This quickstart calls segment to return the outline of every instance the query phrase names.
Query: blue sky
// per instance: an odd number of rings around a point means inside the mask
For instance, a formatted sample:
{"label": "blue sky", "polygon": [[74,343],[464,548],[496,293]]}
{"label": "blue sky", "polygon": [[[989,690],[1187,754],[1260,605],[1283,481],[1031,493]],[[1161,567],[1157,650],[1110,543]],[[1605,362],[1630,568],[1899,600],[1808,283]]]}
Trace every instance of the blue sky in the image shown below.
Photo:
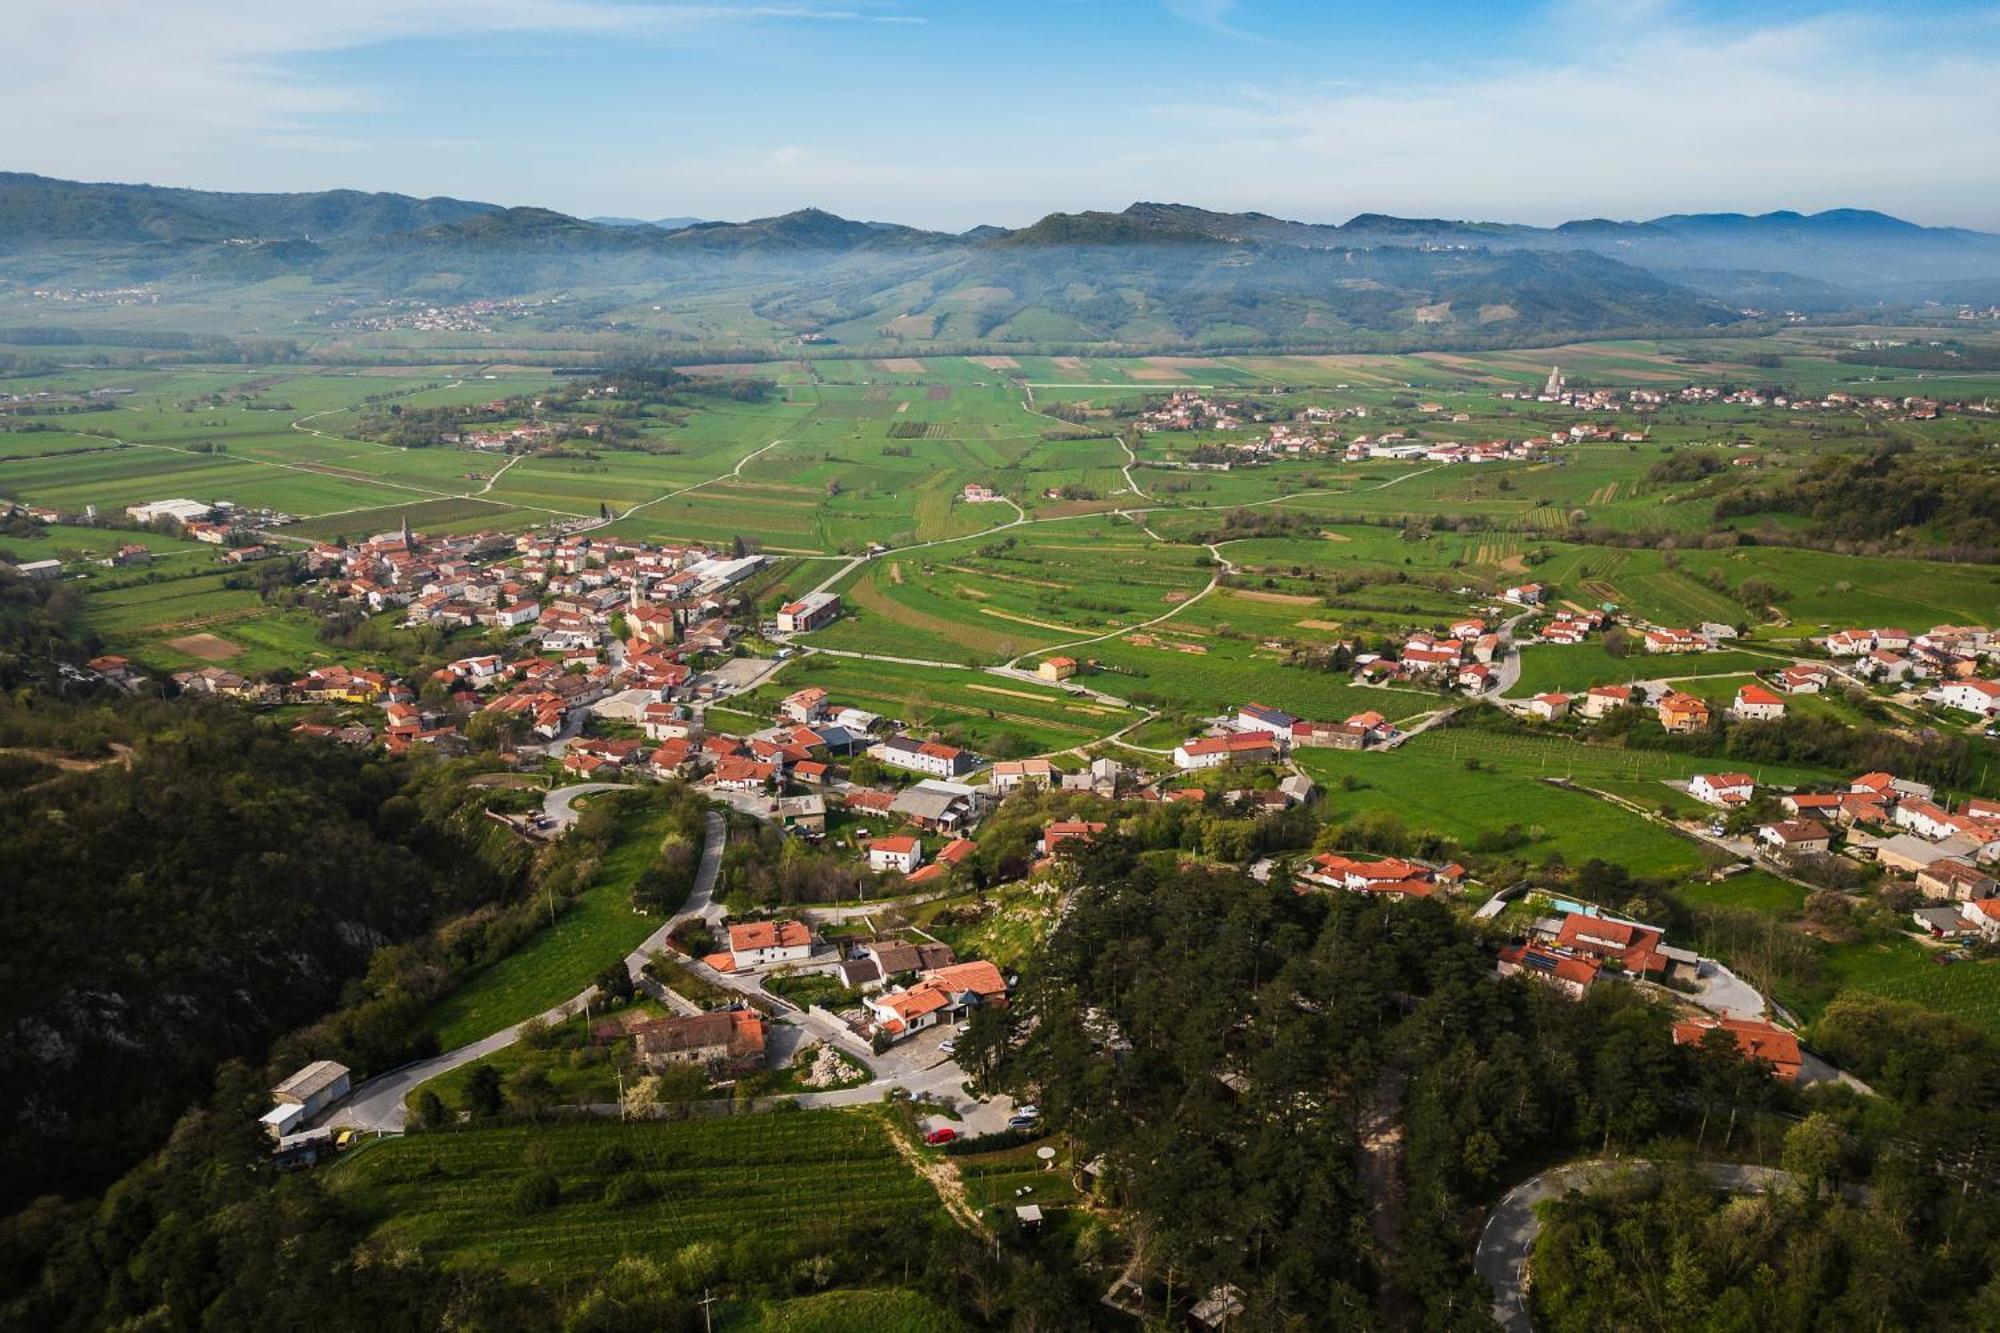
{"label": "blue sky", "polygon": [[399,0],[73,0],[50,6],[15,1],[6,26],[33,58],[0,85],[0,117],[14,128],[2,166],[71,177],[270,191],[346,186],[540,204],[576,213],[743,218],[807,205],[936,227],[1024,223],[1054,209],[1117,208],[1141,197],[1336,221],[1361,211],[1532,221],[1725,209],[1876,207],[1921,221],[2000,229],[2000,4],[1688,0],[1385,3],[1350,0]]}

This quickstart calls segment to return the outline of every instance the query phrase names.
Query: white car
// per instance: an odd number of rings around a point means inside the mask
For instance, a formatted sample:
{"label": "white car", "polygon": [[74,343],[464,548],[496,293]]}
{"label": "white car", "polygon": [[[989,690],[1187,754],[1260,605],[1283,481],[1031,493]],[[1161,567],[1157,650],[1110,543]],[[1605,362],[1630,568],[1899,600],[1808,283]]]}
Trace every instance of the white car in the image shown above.
{"label": "white car", "polygon": [[937,1048],[940,1054],[947,1056],[952,1056],[955,1052],[955,1039],[945,1039]]}

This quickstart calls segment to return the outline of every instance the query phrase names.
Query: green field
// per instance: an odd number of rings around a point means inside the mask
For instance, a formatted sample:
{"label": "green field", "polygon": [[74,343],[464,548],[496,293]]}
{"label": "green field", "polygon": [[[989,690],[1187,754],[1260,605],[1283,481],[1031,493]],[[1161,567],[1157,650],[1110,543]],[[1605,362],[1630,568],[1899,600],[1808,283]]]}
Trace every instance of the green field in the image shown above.
{"label": "green field", "polygon": [[1580,693],[1595,685],[1612,685],[1652,679],[1681,680],[1688,677],[1743,676],[1789,664],[1790,658],[1732,649],[1680,655],[1654,655],[1638,649],[1619,659],[1606,652],[1600,639],[1577,645],[1531,644],[1520,650],[1521,677],[1506,697],[1523,699],[1544,692]]}
{"label": "green field", "polygon": [[[413,1246],[453,1264],[491,1263],[519,1277],[546,1278],[598,1268],[626,1254],[664,1256],[696,1242],[731,1243],[748,1234],[770,1244],[834,1244],[846,1229],[891,1211],[944,1214],[935,1194],[899,1157],[877,1112],[854,1110],[735,1117],[679,1123],[609,1122],[462,1130],[386,1140],[340,1168],[331,1187],[375,1222],[377,1238],[396,1246]],[[533,1169],[546,1169],[561,1183],[560,1200],[551,1211],[524,1214],[512,1201],[514,1184]],[[623,1203],[604,1201],[609,1180],[640,1172],[652,1198]],[[630,1155],[631,1166],[612,1165],[608,1148]]]}
{"label": "green field", "polygon": [[630,889],[657,853],[670,824],[670,815],[658,810],[637,808],[621,812],[614,847],[605,857],[594,883],[516,951],[474,973],[438,1003],[427,1020],[442,1049],[452,1049],[554,1008],[580,993],[604,967],[628,954],[661,924],[658,919],[637,914],[631,906]]}
{"label": "green field", "polygon": [[1937,965],[1934,952],[1906,939],[1898,939],[1852,945],[1831,951],[1826,962],[1837,992],[1853,990],[1916,1003],[1951,1014],[2000,1036],[2000,960],[1968,961],[1946,966]]}

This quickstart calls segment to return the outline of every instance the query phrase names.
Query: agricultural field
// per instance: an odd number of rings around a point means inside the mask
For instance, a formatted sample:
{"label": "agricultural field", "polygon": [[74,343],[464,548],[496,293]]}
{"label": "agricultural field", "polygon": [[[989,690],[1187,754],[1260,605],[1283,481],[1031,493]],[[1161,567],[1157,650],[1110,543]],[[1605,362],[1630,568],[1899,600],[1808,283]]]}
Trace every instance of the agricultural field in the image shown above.
{"label": "agricultural field", "polygon": [[922,730],[939,730],[955,735],[984,755],[1008,751],[1024,754],[1067,749],[1095,742],[1140,719],[1140,713],[1026,681],[979,672],[814,654],[789,664],[747,697],[751,711],[770,716],[785,696],[810,684],[825,688],[837,706],[854,706],[896,718]]}
{"label": "agricultural field", "polygon": [[[1973,960],[1940,967],[1935,952],[1904,938],[1872,941],[1831,950],[1826,961],[1835,992],[1856,991],[1911,1002],[1954,1015],[2000,1036],[2000,961]],[[1808,1016],[1820,1006],[1806,1005]]]}
{"label": "agricultural field", "polygon": [[[624,1254],[667,1255],[699,1241],[729,1246],[748,1234],[770,1243],[835,1244],[846,1229],[889,1211],[945,1214],[934,1192],[900,1157],[878,1112],[819,1110],[681,1122],[586,1123],[471,1129],[386,1140],[337,1170],[330,1187],[374,1222],[378,1240],[418,1248],[451,1264],[492,1264],[519,1278],[544,1278],[607,1265]],[[559,1183],[558,1200],[548,1210],[525,1210],[515,1203],[515,1186],[532,1170],[547,1170]]]}
{"label": "agricultural field", "polygon": [[667,813],[648,809],[622,811],[614,846],[604,859],[594,883],[517,949],[473,974],[438,1003],[427,1020],[442,1049],[452,1049],[561,1005],[584,990],[604,967],[628,954],[659,926],[659,920],[639,914],[631,906],[630,889],[655,856],[671,822]]}
{"label": "agricultural field", "polygon": [[1620,658],[1605,651],[1601,638],[1577,645],[1530,644],[1520,650],[1521,676],[1507,697],[1526,698],[1544,692],[1578,693],[1596,685],[1624,684],[1649,680],[1666,680],[1685,691],[1712,697],[1703,682],[1707,677],[1722,677],[1731,680],[1725,699],[1754,674],[1787,665],[1794,659],[1786,656],[1734,649],[1692,654],[1656,655],[1637,649]]}

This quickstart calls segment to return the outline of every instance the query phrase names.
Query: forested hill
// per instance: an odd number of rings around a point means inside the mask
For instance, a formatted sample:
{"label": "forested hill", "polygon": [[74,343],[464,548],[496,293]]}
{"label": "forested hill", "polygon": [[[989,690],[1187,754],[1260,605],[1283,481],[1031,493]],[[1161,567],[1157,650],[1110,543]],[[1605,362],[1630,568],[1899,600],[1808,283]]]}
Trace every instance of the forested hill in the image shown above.
{"label": "forested hill", "polygon": [[[270,1040],[329,1011],[379,946],[414,936],[444,911],[492,900],[510,883],[506,860],[475,853],[488,824],[461,811],[449,769],[420,775],[375,753],[295,738],[230,706],[132,701],[74,704],[28,693],[0,703],[0,746],[95,750],[106,760],[93,771],[10,780],[0,797],[0,1121],[0,1210],[44,1192],[74,1196],[95,1190],[156,1148],[185,1108],[210,1094],[217,1064],[239,1056],[260,1064]],[[104,746],[113,738],[130,743],[129,760]]]}

